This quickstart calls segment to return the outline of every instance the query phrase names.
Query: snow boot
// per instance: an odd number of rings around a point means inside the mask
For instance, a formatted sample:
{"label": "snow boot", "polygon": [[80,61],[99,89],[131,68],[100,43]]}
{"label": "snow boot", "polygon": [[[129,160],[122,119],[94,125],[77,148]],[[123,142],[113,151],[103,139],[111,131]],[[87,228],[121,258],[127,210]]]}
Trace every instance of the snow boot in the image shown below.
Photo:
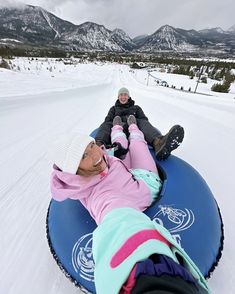
{"label": "snow boot", "polygon": [[134,115],[129,115],[128,119],[127,117],[127,123],[129,127],[131,124],[137,124],[137,123],[136,119]]}
{"label": "snow boot", "polygon": [[123,124],[122,120],[120,116],[115,116],[113,120],[113,126],[118,125],[123,126]]}
{"label": "snow boot", "polygon": [[171,152],[172,151],[178,147],[183,140],[184,136],[184,128],[179,125],[174,125],[165,136],[161,136],[154,139],[153,144],[154,150],[155,148],[156,158],[159,160],[165,160],[170,156]]}

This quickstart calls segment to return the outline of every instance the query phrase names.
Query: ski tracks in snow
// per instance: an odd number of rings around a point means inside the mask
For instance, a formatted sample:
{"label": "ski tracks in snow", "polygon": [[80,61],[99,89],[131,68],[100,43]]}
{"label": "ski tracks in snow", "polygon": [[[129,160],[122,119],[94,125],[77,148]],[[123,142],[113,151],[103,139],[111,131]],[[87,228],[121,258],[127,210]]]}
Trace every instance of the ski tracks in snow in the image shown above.
{"label": "ski tracks in snow", "polygon": [[[234,106],[231,101],[225,99],[184,93],[163,87],[146,86],[147,73],[143,71],[143,83],[138,82],[126,66],[119,65],[109,66],[101,71],[98,77],[92,70],[92,65],[87,65],[90,71],[86,71],[86,75],[94,85],[80,84],[80,88],[34,95],[30,94],[20,98],[12,97],[1,99],[0,118],[0,129],[1,137],[5,139],[0,141],[0,168],[1,172],[0,193],[0,229],[1,233],[0,262],[4,267],[0,279],[0,293],[9,294],[24,293],[71,294],[80,292],[64,275],[56,265],[51,255],[47,244],[45,223],[50,197],[49,181],[52,165],[46,152],[51,142],[59,133],[79,130],[88,133],[99,126],[110,108],[116,101],[118,88],[124,86],[128,87],[134,100],[141,106],[153,125],[157,127],[165,134],[173,124],[182,124],[186,130],[183,145],[173,152],[197,168],[207,181],[220,205],[226,228],[226,233],[235,241],[233,229],[234,225],[233,212],[233,193],[235,187],[231,179],[234,168],[233,146],[235,145],[234,132]],[[215,278],[209,279],[214,293],[233,293],[229,290],[233,288],[232,277],[234,270],[234,256],[233,243],[227,238],[224,254],[218,268],[215,272]],[[222,178],[221,166],[227,172],[227,176]],[[221,286],[216,280],[223,280],[226,285]]]}

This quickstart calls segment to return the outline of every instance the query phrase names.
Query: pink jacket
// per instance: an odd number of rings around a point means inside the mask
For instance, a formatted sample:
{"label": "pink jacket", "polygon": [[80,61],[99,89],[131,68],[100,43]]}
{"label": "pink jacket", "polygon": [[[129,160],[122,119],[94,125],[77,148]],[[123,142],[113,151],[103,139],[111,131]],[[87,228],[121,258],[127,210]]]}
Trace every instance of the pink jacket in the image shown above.
{"label": "pink jacket", "polygon": [[152,202],[151,194],[150,190],[144,181],[135,179],[132,174],[121,160],[115,157],[104,154],[109,167],[99,175],[91,177],[84,177],[60,171],[55,164],[51,180],[51,190],[53,198],[58,201],[62,201],[69,198],[79,200],[86,208],[97,224],[100,224],[104,216],[109,212],[115,208],[131,207],[140,211],[144,211]]}

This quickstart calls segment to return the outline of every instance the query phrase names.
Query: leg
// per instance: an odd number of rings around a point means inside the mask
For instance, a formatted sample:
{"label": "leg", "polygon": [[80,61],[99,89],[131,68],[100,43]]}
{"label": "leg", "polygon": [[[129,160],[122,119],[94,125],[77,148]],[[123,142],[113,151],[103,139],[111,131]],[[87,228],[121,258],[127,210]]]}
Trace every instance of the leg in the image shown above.
{"label": "leg", "polygon": [[148,144],[152,145],[154,149],[156,154],[156,158],[159,160],[164,160],[168,158],[173,150],[177,148],[183,140],[184,136],[184,129],[179,125],[174,125],[164,137],[159,130],[155,128],[150,124],[148,120],[144,119],[137,119],[137,123],[139,128],[144,134],[146,140]]}
{"label": "leg", "polygon": [[123,127],[120,125],[114,125],[111,130],[111,140],[112,144],[115,143],[119,143],[121,144],[123,148],[127,149],[128,147],[128,141],[126,136],[124,132],[123,131]]}
{"label": "leg", "polygon": [[[111,142],[114,143],[119,143],[121,144],[123,148],[127,149],[128,147],[128,141],[124,132],[123,131],[123,127],[120,125],[115,125],[112,127],[111,136]],[[123,161],[129,169],[130,167],[130,152],[128,152],[123,160]]]}
{"label": "leg", "polygon": [[149,145],[152,145],[155,138],[162,136],[161,132],[157,129],[151,125],[149,121],[145,119],[137,119],[137,124],[140,130],[143,132],[145,139]]}
{"label": "leg", "polygon": [[129,127],[130,136],[129,137],[130,144],[129,146],[129,150],[131,162],[131,168],[134,169],[143,169],[148,170],[154,172],[158,174],[157,168],[155,162],[152,157],[149,151],[146,141],[144,140],[144,136],[142,132],[141,132],[136,124],[131,124]]}
{"label": "leg", "polygon": [[101,124],[97,132],[95,139],[99,144],[100,145],[104,145],[102,144],[109,145],[110,143],[110,137],[111,129],[113,125],[112,122],[105,122]]}

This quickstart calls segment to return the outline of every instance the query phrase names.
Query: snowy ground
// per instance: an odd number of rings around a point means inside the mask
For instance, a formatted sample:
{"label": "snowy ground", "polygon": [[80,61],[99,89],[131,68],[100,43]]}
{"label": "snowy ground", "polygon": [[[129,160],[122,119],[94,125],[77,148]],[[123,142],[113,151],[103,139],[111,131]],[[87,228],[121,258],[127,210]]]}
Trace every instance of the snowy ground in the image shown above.
{"label": "snowy ground", "polygon": [[[19,59],[14,61],[16,72],[0,69],[0,168],[1,172],[0,193],[0,230],[1,234],[0,249],[1,274],[0,279],[0,293],[9,294],[42,294],[71,294],[79,292],[58,268],[50,253],[46,239],[45,224],[47,209],[50,200],[49,179],[51,168],[46,152],[48,144],[62,131],[82,129],[88,133],[98,126],[115,100],[118,87],[127,86],[130,90],[132,98],[142,107],[152,123],[164,133],[174,124],[182,124],[185,129],[185,138],[183,144],[174,153],[194,166],[206,180],[220,206],[225,226],[225,244],[222,258],[209,282],[213,294],[234,293],[235,252],[234,247],[235,236],[234,205],[235,182],[233,177],[235,160],[234,154],[235,138],[235,89],[234,84],[229,95],[210,92],[211,81],[206,84],[199,84],[198,91],[214,96],[208,96],[184,92],[165,87],[157,86],[155,82],[150,80],[147,87],[147,72],[143,70],[132,73],[127,66],[119,65],[102,65],[87,64],[65,65],[60,62],[36,60],[29,63],[28,59]],[[196,81],[184,76],[156,72],[153,74],[173,85],[195,88]]]}

